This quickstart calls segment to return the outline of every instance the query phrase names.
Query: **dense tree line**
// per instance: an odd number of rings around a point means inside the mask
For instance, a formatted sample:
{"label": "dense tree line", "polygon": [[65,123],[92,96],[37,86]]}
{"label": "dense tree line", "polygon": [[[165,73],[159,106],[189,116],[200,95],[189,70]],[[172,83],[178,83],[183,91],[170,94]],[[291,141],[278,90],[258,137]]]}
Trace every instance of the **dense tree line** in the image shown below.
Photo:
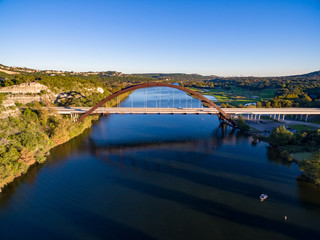
{"label": "dense tree line", "polygon": [[314,151],[318,150],[320,147],[320,130],[316,130],[300,131],[294,134],[294,133],[288,130],[283,126],[274,129],[271,134],[268,140],[269,140],[270,144],[274,146],[285,147],[290,146],[294,146],[295,151],[308,151],[306,152]]}
{"label": "dense tree line", "polygon": [[[267,100],[262,99],[256,102],[257,107],[308,107],[320,107],[320,72],[315,72],[313,73],[304,75],[283,77],[267,77],[263,78],[251,77],[223,78],[217,78],[209,80],[191,81],[187,81],[183,83],[184,86],[210,89],[211,88],[219,88],[224,91],[230,90],[232,86],[234,86],[249,90],[256,90],[271,89],[275,92],[275,97]],[[223,107],[232,107],[232,105],[225,102]],[[244,107],[240,105],[239,107]]]}
{"label": "dense tree line", "polygon": [[41,83],[48,86],[53,89],[76,90],[73,88],[77,88],[77,85],[81,85],[91,87],[101,87],[105,88],[110,91],[116,91],[130,84],[146,82],[151,81],[155,81],[155,79],[148,77],[141,76],[131,75],[110,76],[105,74],[88,75],[75,75],[70,73],[62,74],[54,74],[34,73],[30,73],[11,75],[1,72],[0,73],[0,87],[5,87],[19,84],[27,82],[39,81]]}
{"label": "dense tree line", "polygon": [[213,76],[205,76],[197,74],[193,74],[175,73],[168,74],[162,73],[149,73],[145,74],[134,74],[134,76],[138,76],[142,77],[153,78],[154,81],[159,81],[157,80],[164,81],[162,80],[169,81],[177,82],[184,81],[191,81],[208,80],[212,79]]}

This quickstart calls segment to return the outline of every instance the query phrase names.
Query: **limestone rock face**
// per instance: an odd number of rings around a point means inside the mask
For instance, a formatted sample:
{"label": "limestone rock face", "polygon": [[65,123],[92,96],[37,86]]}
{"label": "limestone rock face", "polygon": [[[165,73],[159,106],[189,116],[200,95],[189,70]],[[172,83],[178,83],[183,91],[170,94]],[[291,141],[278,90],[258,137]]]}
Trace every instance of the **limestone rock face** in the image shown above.
{"label": "limestone rock face", "polygon": [[4,119],[7,118],[11,116],[12,117],[18,117],[20,114],[20,112],[18,108],[14,109],[10,109],[3,111],[1,111],[0,115],[0,119]]}
{"label": "limestone rock face", "polygon": [[2,104],[4,107],[13,106],[16,104],[14,103],[20,103],[25,104],[33,102],[41,102],[46,101],[53,102],[55,98],[56,97],[52,94],[45,94],[40,96],[40,95],[31,96],[22,94],[19,94],[15,95],[10,95],[6,96],[6,98],[3,102]]}
{"label": "limestone rock face", "polygon": [[[27,83],[24,83],[7,87],[4,87],[0,88],[0,93],[7,93],[6,98],[3,102],[2,105],[5,107],[14,106],[16,102],[17,103],[20,103],[25,104],[37,101],[41,102],[45,101],[52,102],[55,100],[55,96],[50,90],[47,86],[46,86],[37,82],[31,82]],[[38,94],[42,91],[44,91],[47,93],[43,94]]]}
{"label": "limestone rock face", "polygon": [[27,83],[23,83],[18,85],[8,86],[10,87],[4,87],[0,88],[0,93],[9,93],[18,94],[35,93],[39,93],[43,90],[47,92],[50,92],[49,88],[46,86],[37,82],[31,82]]}

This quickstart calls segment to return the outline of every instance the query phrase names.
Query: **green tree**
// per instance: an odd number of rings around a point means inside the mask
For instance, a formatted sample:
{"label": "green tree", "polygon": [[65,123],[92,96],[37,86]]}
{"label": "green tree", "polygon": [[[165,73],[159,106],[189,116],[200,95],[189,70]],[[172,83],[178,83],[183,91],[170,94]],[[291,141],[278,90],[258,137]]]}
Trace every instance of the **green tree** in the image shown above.
{"label": "green tree", "polygon": [[237,125],[237,127],[241,130],[245,132],[247,132],[251,129],[250,128],[246,123],[244,119],[240,114],[236,120],[235,118],[235,121]]}
{"label": "green tree", "polygon": [[258,108],[262,108],[262,104],[259,100],[256,104],[257,109]]}
{"label": "green tree", "polygon": [[286,129],[285,126],[281,126],[277,128],[274,128],[270,136],[269,137],[269,141],[271,145],[276,146],[284,146],[291,143],[294,139],[294,134]]}

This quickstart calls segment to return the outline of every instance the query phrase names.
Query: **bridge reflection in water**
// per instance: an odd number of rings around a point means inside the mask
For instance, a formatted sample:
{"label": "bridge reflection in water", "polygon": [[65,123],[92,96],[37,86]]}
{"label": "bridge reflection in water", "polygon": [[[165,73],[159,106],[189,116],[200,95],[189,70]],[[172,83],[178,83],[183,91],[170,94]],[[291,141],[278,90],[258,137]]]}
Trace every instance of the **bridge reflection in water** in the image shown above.
{"label": "bridge reflection in water", "polygon": [[[218,147],[224,144],[230,144],[235,145],[239,138],[248,138],[239,131],[225,124],[221,123],[218,128],[213,131],[211,137],[196,139],[178,140],[152,141],[123,144],[102,144],[90,138],[89,139],[87,147],[90,148],[90,152],[92,153],[98,158],[111,164],[127,165],[134,166],[138,165],[141,167],[161,169],[160,165],[156,166],[150,162],[150,159],[139,158],[139,160],[134,158],[132,154],[134,152],[139,152],[159,150],[167,151],[171,149],[178,150],[183,152],[187,151],[195,153],[211,154],[215,152]],[[129,154],[129,159],[125,156]]]}

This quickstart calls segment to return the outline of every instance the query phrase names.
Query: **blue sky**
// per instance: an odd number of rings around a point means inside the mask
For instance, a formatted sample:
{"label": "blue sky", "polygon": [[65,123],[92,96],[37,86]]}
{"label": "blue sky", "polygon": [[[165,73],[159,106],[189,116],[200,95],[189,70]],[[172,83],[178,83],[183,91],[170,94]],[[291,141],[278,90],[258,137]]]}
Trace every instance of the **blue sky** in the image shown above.
{"label": "blue sky", "polygon": [[320,0],[314,0],[172,0],[110,0],[0,0],[0,63],[11,66],[24,66],[33,68],[81,71],[94,71],[113,70],[128,73],[157,72],[178,72],[208,74],[224,76],[270,76],[296,74],[320,70]]}

